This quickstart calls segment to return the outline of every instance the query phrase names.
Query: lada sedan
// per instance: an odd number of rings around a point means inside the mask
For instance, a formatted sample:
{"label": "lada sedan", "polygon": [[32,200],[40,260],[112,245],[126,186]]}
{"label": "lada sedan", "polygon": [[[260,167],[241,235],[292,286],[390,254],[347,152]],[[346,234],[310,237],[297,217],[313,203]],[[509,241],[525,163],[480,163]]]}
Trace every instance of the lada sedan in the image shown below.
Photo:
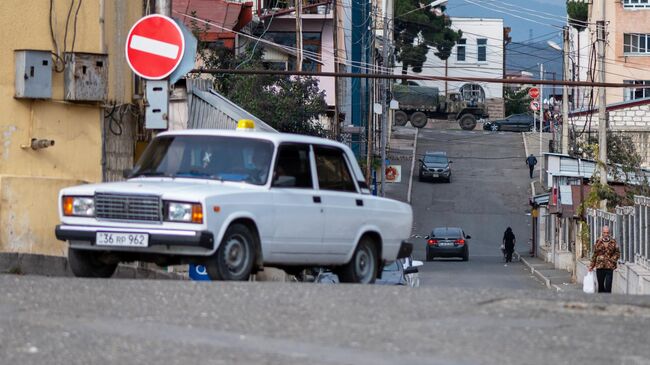
{"label": "lada sedan", "polygon": [[288,134],[216,130],[188,130],[160,133],[150,144],[126,181],[75,186],[61,190],[59,211],[61,222],[56,228],[56,237],[69,243],[68,256],[71,270],[78,277],[111,277],[120,262],[141,261],[167,265],[193,263],[205,265],[210,278],[218,280],[245,280],[265,266],[278,267],[294,273],[309,267],[331,268],[343,282],[372,283],[380,275],[384,264],[409,255],[412,245],[404,241],[412,228],[412,210],[409,204],[371,195],[352,151],[346,145],[326,139]]}

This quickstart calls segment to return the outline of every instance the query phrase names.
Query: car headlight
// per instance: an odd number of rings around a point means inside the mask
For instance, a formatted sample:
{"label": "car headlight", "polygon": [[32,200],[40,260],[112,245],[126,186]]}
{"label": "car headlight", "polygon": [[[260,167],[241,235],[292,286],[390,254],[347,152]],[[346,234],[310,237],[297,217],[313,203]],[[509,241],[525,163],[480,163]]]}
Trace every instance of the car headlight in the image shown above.
{"label": "car headlight", "polygon": [[95,216],[94,197],[65,196],[64,196],[62,204],[63,206],[63,212],[65,216],[74,216],[91,217]]}
{"label": "car headlight", "polygon": [[166,209],[165,220],[173,222],[181,222],[196,223],[200,224],[203,223],[203,215],[202,208],[201,204],[197,203],[177,202],[166,202]]}

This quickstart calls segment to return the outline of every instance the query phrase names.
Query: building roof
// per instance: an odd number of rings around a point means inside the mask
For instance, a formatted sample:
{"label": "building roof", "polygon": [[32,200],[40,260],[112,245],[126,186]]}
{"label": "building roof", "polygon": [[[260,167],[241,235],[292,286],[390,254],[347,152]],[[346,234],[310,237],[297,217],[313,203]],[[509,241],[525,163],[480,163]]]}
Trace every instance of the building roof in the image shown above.
{"label": "building roof", "polygon": [[[172,11],[184,14],[192,14],[196,17],[210,22],[216,24],[216,26],[208,26],[206,30],[205,24],[199,23],[195,25],[202,31],[199,36],[202,40],[212,41],[219,38],[218,33],[228,33],[228,30],[238,31],[246,25],[252,20],[252,2],[233,2],[222,0],[174,0],[172,3]],[[185,17],[181,17],[185,25],[189,28],[194,31],[192,19]]]}
{"label": "building roof", "polygon": [[[606,112],[628,108],[638,106],[650,104],[650,97],[646,98],[626,101],[615,103],[610,104],[606,106]],[[598,112],[598,107],[592,108],[585,108],[571,111],[569,114],[570,117],[575,117],[593,114]]]}

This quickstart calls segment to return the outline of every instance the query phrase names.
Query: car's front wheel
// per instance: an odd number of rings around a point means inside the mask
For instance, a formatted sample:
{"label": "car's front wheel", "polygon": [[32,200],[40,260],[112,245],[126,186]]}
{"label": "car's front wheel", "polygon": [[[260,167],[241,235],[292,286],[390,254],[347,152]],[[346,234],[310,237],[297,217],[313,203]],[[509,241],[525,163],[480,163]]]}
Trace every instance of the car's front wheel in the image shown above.
{"label": "car's front wheel", "polygon": [[100,253],[88,250],[80,250],[68,247],[68,264],[75,277],[98,278],[108,278],[113,275],[117,267],[118,263],[107,263],[101,260]]}
{"label": "car's front wheel", "polygon": [[495,132],[498,131],[499,131],[499,126],[495,124],[492,124],[490,127],[491,131]]}
{"label": "car's front wheel", "polygon": [[373,241],[368,237],[364,237],[359,243],[350,261],[338,270],[337,273],[341,282],[352,283],[369,284],[374,283],[377,276],[378,266],[378,262],[377,251]]}
{"label": "car's front wheel", "polygon": [[217,251],[205,265],[209,276],[212,280],[237,281],[244,281],[248,280],[252,271],[255,261],[255,243],[256,237],[245,224],[237,223],[230,226],[226,232]]}

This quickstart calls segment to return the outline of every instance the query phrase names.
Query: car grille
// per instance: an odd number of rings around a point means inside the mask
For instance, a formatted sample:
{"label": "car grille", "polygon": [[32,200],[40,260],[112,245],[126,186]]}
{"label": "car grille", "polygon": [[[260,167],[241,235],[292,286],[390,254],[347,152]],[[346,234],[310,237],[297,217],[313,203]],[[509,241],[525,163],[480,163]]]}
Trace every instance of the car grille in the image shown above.
{"label": "car grille", "polygon": [[445,169],[436,168],[438,169],[434,168],[429,168],[428,170],[431,172],[443,172],[444,170]]}
{"label": "car grille", "polygon": [[95,203],[96,217],[100,219],[126,221],[161,222],[162,218],[161,200],[159,196],[151,195],[132,195],[105,193],[95,193]]}

